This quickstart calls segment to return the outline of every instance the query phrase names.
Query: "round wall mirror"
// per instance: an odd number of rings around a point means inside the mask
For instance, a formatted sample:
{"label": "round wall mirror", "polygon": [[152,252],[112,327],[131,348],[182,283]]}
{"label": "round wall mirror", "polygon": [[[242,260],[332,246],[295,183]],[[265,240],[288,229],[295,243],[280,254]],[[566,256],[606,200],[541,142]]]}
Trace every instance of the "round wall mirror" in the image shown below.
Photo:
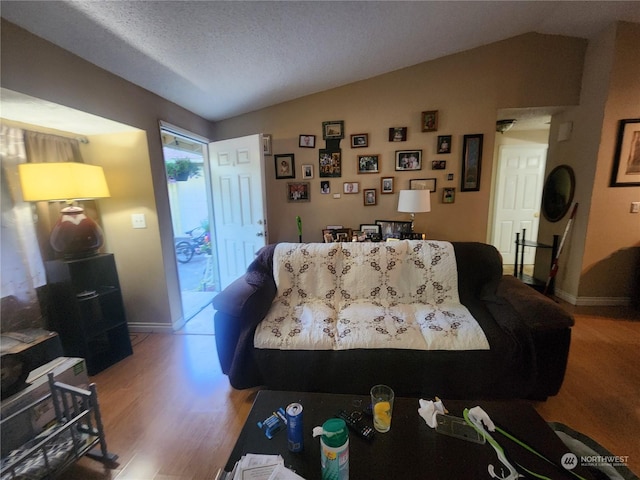
{"label": "round wall mirror", "polygon": [[569,165],[561,165],[556,167],[551,171],[546,180],[543,191],[542,206],[542,212],[545,218],[551,222],[556,222],[563,218],[569,209],[574,196],[575,180],[574,170]]}

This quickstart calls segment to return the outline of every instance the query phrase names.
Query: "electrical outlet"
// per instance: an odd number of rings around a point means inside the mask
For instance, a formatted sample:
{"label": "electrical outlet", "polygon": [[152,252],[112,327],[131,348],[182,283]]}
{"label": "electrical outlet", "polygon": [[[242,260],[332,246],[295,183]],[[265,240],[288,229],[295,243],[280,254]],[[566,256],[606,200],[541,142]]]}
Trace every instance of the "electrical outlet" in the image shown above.
{"label": "electrical outlet", "polygon": [[631,213],[640,213],[640,202],[631,202],[630,214]]}
{"label": "electrical outlet", "polygon": [[133,214],[131,215],[132,227],[135,229],[143,229],[147,227],[146,224],[145,214]]}

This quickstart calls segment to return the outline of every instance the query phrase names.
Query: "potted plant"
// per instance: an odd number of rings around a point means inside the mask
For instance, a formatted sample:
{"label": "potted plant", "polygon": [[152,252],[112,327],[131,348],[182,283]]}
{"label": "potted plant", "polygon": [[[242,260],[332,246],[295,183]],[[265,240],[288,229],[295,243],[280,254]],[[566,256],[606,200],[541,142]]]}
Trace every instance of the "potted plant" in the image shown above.
{"label": "potted plant", "polygon": [[193,164],[189,158],[181,158],[166,164],[167,177],[176,181],[185,181],[191,178],[196,178],[200,176],[201,165]]}

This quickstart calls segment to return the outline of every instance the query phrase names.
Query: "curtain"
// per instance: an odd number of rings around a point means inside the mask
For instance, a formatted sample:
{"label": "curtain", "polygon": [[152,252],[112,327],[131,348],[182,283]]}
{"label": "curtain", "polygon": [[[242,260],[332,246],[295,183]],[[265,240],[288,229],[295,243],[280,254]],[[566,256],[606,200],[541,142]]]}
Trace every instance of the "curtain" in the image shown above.
{"label": "curtain", "polygon": [[35,163],[48,162],[82,162],[82,158],[80,153],[79,142],[74,139],[53,135],[29,131],[25,131],[26,154],[29,162]]}
{"label": "curtain", "polygon": [[13,297],[22,304],[37,304],[35,288],[42,286],[46,283],[44,267],[36,233],[35,223],[30,204],[23,201],[20,190],[17,165],[26,162],[26,153],[24,139],[24,133],[21,129],[0,125],[1,200],[1,261],[2,269],[0,293],[2,297]]}

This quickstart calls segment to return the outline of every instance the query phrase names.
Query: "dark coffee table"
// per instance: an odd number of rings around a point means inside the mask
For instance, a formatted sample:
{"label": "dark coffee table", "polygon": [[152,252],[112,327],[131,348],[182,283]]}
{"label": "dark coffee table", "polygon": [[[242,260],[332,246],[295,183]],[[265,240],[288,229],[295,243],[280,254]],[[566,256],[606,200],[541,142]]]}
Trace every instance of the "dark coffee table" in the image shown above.
{"label": "dark coffee table", "polygon": [[[502,466],[489,443],[479,444],[441,434],[430,428],[418,414],[418,398],[395,398],[391,430],[384,434],[377,433],[371,443],[350,432],[350,476],[351,480],[383,478],[422,479],[489,479],[488,465],[493,464],[499,474]],[[280,454],[289,468],[308,480],[320,479],[320,439],[312,437],[312,429],[340,411],[362,410],[370,399],[366,396],[275,391],[259,392],[225,468],[228,473],[244,453]],[[462,417],[463,409],[479,405],[487,412],[495,423],[558,464],[568,450],[546,423],[529,404],[523,401],[463,401],[443,400],[451,415]],[[286,430],[281,431],[269,441],[256,423],[263,420],[280,407],[284,407],[293,402],[300,402],[304,408],[304,450],[300,453],[292,453],[288,451]],[[495,435],[512,462],[518,461],[532,470],[554,479],[576,479],[571,475],[553,466],[500,436]],[[579,466],[572,470],[587,479],[593,478]]]}

